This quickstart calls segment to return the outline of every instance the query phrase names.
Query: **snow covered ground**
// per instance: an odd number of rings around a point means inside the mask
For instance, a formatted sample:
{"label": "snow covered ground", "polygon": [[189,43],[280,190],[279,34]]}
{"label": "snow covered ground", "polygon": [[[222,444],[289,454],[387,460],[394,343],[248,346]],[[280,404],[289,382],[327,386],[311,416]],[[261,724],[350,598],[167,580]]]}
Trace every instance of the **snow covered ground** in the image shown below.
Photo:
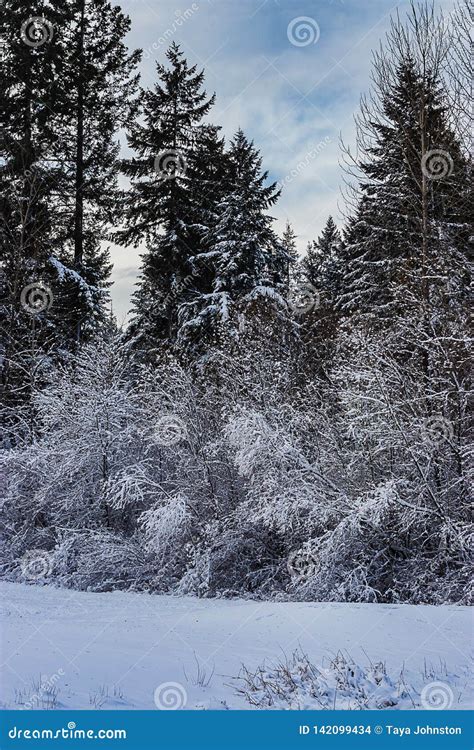
{"label": "snow covered ground", "polygon": [[396,675],[404,668],[404,679],[420,694],[425,685],[440,681],[453,695],[452,708],[470,708],[472,676],[468,666],[473,653],[472,614],[468,607],[395,605],[253,602],[237,600],[208,600],[125,593],[88,593],[22,584],[2,583],[2,674],[0,699],[3,708],[42,707],[81,709],[97,708],[136,709],[172,708],[175,704],[188,708],[251,708],[242,696],[236,695],[232,677],[237,675],[242,663],[254,670],[265,660],[270,665],[299,647],[319,666],[340,650],[346,650],[357,663],[365,667],[370,662],[385,661],[389,672]]}

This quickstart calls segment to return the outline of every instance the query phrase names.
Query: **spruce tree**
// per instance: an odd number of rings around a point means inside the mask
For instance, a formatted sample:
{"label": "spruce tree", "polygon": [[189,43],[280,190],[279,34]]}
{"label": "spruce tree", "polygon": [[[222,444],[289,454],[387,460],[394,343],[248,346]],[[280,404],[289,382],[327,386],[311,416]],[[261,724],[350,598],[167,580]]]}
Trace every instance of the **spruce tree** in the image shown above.
{"label": "spruce tree", "polygon": [[297,237],[288,219],[282,237],[282,247],[287,257],[286,261],[285,280],[285,284],[288,290],[289,290],[291,282],[295,279],[298,274],[298,254],[296,241]]}
{"label": "spruce tree", "polygon": [[55,138],[51,110],[58,87],[57,76],[62,50],[54,31],[60,12],[46,2],[7,2],[0,7],[2,50],[0,85],[0,245],[1,267],[1,368],[3,419],[6,428],[4,439],[7,443],[31,432],[33,422],[28,403],[31,392],[44,375],[48,354],[58,351],[63,342],[58,330],[53,303],[59,298],[59,285],[49,259],[61,248],[58,239],[52,198],[61,174],[61,168],[51,157],[51,148]]}
{"label": "spruce tree", "polygon": [[[52,310],[61,347],[71,348],[81,335],[89,335],[105,317],[110,264],[102,243],[107,239],[108,227],[117,220],[120,210],[117,185],[118,169],[118,144],[115,140],[119,127],[125,125],[130,114],[136,80],[134,69],[140,53],[129,54],[123,40],[130,27],[129,19],[106,0],[59,0],[53,4],[46,2],[6,4],[2,9],[6,44],[2,97],[2,151],[7,167],[4,184],[14,196],[18,195],[19,173],[25,175],[20,202],[30,206],[21,232],[22,256],[40,253],[39,242],[44,244],[43,271],[38,275],[50,277],[54,288],[54,306]],[[8,210],[10,226],[14,218]],[[47,215],[55,216],[48,224]],[[16,186],[11,182],[16,173]]]}
{"label": "spruce tree", "polygon": [[114,140],[118,128],[126,119],[135,82],[133,71],[139,53],[129,55],[122,41],[131,24],[123,14],[104,0],[58,0],[54,2],[6,3],[1,7],[3,51],[1,88],[0,195],[2,214],[0,233],[2,260],[2,309],[3,385],[10,398],[15,392],[26,407],[30,393],[41,381],[41,374],[52,357],[56,358],[75,348],[80,335],[89,337],[106,318],[107,288],[111,265],[101,244],[106,239],[108,226],[115,218],[117,206],[118,146]]}
{"label": "spruce tree", "polygon": [[177,301],[178,311],[177,352],[186,352],[187,356],[191,355],[195,345],[195,337],[200,335],[196,328],[196,315],[199,316],[203,308],[203,300],[208,299],[212,294],[215,281],[216,263],[219,251],[212,247],[210,240],[218,220],[219,207],[224,199],[228,188],[229,160],[225,148],[224,138],[220,134],[220,127],[207,125],[198,130],[195,147],[188,172],[191,182],[192,197],[190,235],[190,246],[195,252],[188,259],[190,272],[183,282]]}
{"label": "spruce tree", "polygon": [[194,299],[191,306],[193,315],[188,317],[179,335],[187,348],[192,347],[192,342],[199,346],[219,345],[229,326],[235,325],[234,317],[236,306],[242,309],[264,298],[282,299],[288,260],[282,245],[272,227],[272,219],[266,212],[275,203],[279,194],[274,183],[266,186],[267,172],[262,172],[262,160],[258,151],[240,129],[230,144],[227,155],[228,163],[223,196],[216,208],[215,223],[205,239],[201,254],[212,262],[214,270],[212,288]]}
{"label": "spruce tree", "polygon": [[196,144],[202,133],[202,121],[214,102],[214,96],[208,98],[203,90],[204,74],[189,66],[178,45],[173,44],[167,52],[169,67],[157,63],[158,81],[154,89],[141,92],[139,115],[129,128],[128,143],[136,155],[123,162],[123,171],[130,178],[131,186],[126,198],[125,226],[117,235],[119,242],[136,246],[142,241],[146,241],[146,251],[143,258],[139,287],[134,297],[134,317],[130,330],[136,344],[140,341],[145,348],[152,348],[160,341],[174,342],[177,331],[177,311],[185,286],[185,281],[193,271],[189,259],[196,254],[196,225],[198,217],[195,186],[191,177],[196,151]]}
{"label": "spruce tree", "polygon": [[342,272],[340,256],[341,252],[341,235],[332,217],[330,215],[326,224],[317,240],[308,244],[307,252],[301,262],[301,286],[308,301],[308,308],[300,320],[300,334],[307,351],[306,364],[312,369],[311,352],[318,351],[318,372],[329,364],[329,360],[333,351],[337,329],[338,315],[336,308],[336,302],[340,288]]}
{"label": "spruce tree", "polygon": [[[410,428],[415,435],[425,434],[428,458],[425,468],[415,467],[424,482],[415,499],[416,504],[443,518],[448,497],[453,506],[465,507],[469,430],[466,394],[470,388],[468,338],[466,334],[470,277],[468,267],[469,237],[472,232],[472,185],[470,166],[462,150],[460,136],[451,118],[449,92],[446,88],[444,64],[449,42],[445,35],[445,27],[427,3],[411,9],[408,26],[394,21],[387,39],[387,48],[375,55],[374,93],[362,103],[358,132],[359,176],[358,204],[346,230],[340,259],[344,277],[337,305],[345,317],[339,351],[352,359],[364,340],[368,351],[376,351],[374,382],[384,391],[381,399],[388,410],[393,429],[382,453],[377,437],[368,446],[377,455],[381,471],[394,460],[390,441],[397,430],[403,434],[403,445],[414,456],[418,450],[416,439],[410,446],[406,436]],[[426,427],[435,424],[443,435],[440,440],[426,438]]]}
{"label": "spruce tree", "polygon": [[231,301],[250,294],[263,285],[276,264],[274,258],[276,247],[281,251],[281,246],[272,227],[272,218],[266,213],[277,201],[279,193],[274,184],[266,185],[268,173],[262,171],[262,158],[252,142],[248,141],[242,130],[238,130],[230,145],[229,154],[228,192],[222,201],[218,212],[217,223],[210,241],[213,249],[219,253],[216,269],[215,294],[220,295],[224,308],[227,300]]}
{"label": "spruce tree", "polygon": [[315,286],[319,280],[319,259],[316,247],[316,242],[313,240],[307,243],[306,249],[300,263],[300,275],[302,280],[306,283]]}
{"label": "spruce tree", "polygon": [[[340,300],[341,309],[347,312],[357,312],[371,321],[391,319],[406,307],[408,289],[411,299],[429,299],[430,269],[439,250],[437,225],[442,221],[450,233],[449,225],[459,212],[459,196],[464,190],[466,165],[458,143],[448,124],[448,113],[439,81],[419,71],[414,60],[408,59],[399,64],[394,79],[383,93],[380,117],[372,116],[373,139],[365,160],[360,165],[363,176],[360,186],[359,204],[345,231],[343,259],[346,281]],[[439,167],[447,173],[440,178],[429,171],[436,167],[437,158]]]}
{"label": "spruce tree", "polygon": [[75,272],[67,275],[68,293],[64,301],[64,314],[77,340],[91,333],[97,323],[105,321],[108,280],[111,268],[107,251],[103,248],[111,228],[121,217],[120,193],[118,188],[119,156],[118,130],[128,124],[134,112],[138,76],[135,69],[140,57],[140,51],[128,52],[124,39],[130,28],[130,19],[107,0],[63,0],[65,17],[59,33],[63,49],[61,94],[55,103],[57,117],[55,157],[65,165],[65,177],[61,186],[59,209],[62,220],[63,253],[60,261]]}
{"label": "spruce tree", "polygon": [[330,215],[321,234],[315,242],[309,243],[307,251],[301,263],[303,279],[316,288],[325,298],[327,302],[332,304],[340,274],[340,263],[339,259],[341,244],[341,235],[332,217]]}

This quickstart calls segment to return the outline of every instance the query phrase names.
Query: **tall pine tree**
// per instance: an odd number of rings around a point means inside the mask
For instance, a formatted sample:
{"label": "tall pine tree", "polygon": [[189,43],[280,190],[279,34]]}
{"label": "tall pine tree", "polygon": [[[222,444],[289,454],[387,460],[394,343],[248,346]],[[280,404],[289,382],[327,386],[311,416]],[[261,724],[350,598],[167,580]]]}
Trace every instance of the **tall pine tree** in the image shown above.
{"label": "tall pine tree", "polygon": [[297,237],[290,222],[287,219],[285,229],[282,235],[282,246],[286,256],[285,284],[288,291],[289,291],[291,282],[298,276],[298,254],[296,241]]}
{"label": "tall pine tree", "polygon": [[[334,348],[339,315],[336,305],[343,275],[341,265],[341,235],[332,217],[330,215],[325,226],[317,240],[309,243],[307,251],[301,262],[301,283],[303,288],[307,287],[307,294],[313,303],[300,320],[300,334],[306,348],[305,362],[311,371],[316,361],[318,373],[324,372],[327,367]],[[315,350],[319,356],[314,358]]]}
{"label": "tall pine tree", "polygon": [[193,271],[189,259],[196,254],[196,188],[191,177],[198,141],[202,143],[202,121],[214,102],[214,96],[208,98],[203,90],[204,74],[189,66],[178,45],[173,44],[167,52],[169,67],[157,63],[158,82],[153,90],[142,91],[139,116],[130,127],[128,134],[129,145],[136,155],[123,162],[123,171],[130,178],[131,186],[126,198],[126,212],[124,226],[117,236],[120,243],[137,245],[142,241],[146,242],[139,287],[134,299],[134,317],[131,329],[136,344],[150,350],[160,341],[174,342],[177,334],[179,300],[186,291],[185,281]]}
{"label": "tall pine tree", "polygon": [[131,23],[119,10],[104,0],[59,0],[28,3],[8,1],[1,6],[3,52],[1,90],[1,136],[0,199],[2,206],[0,237],[2,260],[2,345],[4,354],[2,377],[7,400],[19,398],[25,406],[51,357],[56,358],[75,347],[81,334],[89,337],[106,319],[107,284],[111,266],[102,245],[117,208],[118,145],[114,141],[118,128],[126,121],[136,80],[133,70],[140,54],[129,54],[123,41]]}
{"label": "tall pine tree", "polygon": [[230,144],[227,156],[228,161],[224,193],[216,208],[215,223],[205,238],[201,253],[214,267],[212,287],[207,293],[197,295],[182,310],[180,333],[180,343],[189,350],[194,344],[200,349],[210,346],[219,346],[236,324],[236,311],[250,308],[265,299],[270,299],[282,307],[289,259],[281,242],[272,228],[272,219],[266,211],[277,201],[279,193],[274,184],[267,185],[267,172],[262,171],[262,160],[258,151],[240,129]]}
{"label": "tall pine tree", "polygon": [[342,262],[345,266],[345,287],[339,300],[342,311],[360,314],[372,323],[393,319],[393,315],[402,312],[410,301],[416,306],[418,299],[428,300],[433,279],[433,266],[440,251],[439,228],[441,221],[449,235],[453,234],[453,225],[464,221],[459,215],[460,206],[466,209],[466,202],[459,197],[465,193],[466,164],[459,145],[448,123],[447,105],[443,98],[440,81],[421,71],[413,59],[407,58],[398,65],[392,81],[387,82],[381,96],[380,115],[372,113],[372,143],[367,149],[367,158],[359,164],[362,175],[359,204],[346,229]]}
{"label": "tall pine tree", "polygon": [[0,85],[0,209],[1,303],[1,374],[4,438],[6,442],[31,434],[33,423],[32,414],[28,405],[31,392],[42,379],[48,364],[47,355],[58,351],[64,344],[60,321],[52,304],[58,300],[61,289],[49,259],[58,255],[60,250],[52,198],[62,175],[62,168],[51,156],[55,135],[51,108],[60,87],[57,78],[63,51],[54,30],[62,14],[47,2],[5,2],[0,7],[2,49]]}
{"label": "tall pine tree", "polygon": [[63,248],[62,263],[73,268],[74,275],[68,274],[69,292],[64,311],[77,340],[91,332],[98,322],[104,322],[107,281],[111,268],[104,245],[111,227],[121,218],[121,202],[118,184],[119,164],[118,130],[128,125],[135,110],[135,96],[138,80],[136,66],[140,58],[140,51],[128,52],[124,39],[130,28],[130,19],[108,0],[63,0],[65,20],[60,32],[63,55],[61,95],[55,101],[57,146],[54,156],[64,165],[64,177],[59,198]]}

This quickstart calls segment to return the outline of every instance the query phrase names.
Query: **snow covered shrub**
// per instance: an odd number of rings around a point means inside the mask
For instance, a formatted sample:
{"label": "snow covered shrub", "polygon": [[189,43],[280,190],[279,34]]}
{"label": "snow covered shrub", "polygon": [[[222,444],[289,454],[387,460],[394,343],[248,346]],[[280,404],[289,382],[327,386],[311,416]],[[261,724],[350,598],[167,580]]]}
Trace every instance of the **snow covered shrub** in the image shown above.
{"label": "snow covered shrub", "polygon": [[187,498],[178,493],[158,503],[148,510],[141,514],[138,520],[139,527],[143,534],[143,548],[153,554],[155,561],[155,573],[150,583],[151,588],[166,590],[177,584],[186,570],[186,558],[184,550],[191,537],[193,527],[192,522],[192,517]]}
{"label": "snow covered shrub", "polygon": [[399,496],[393,483],[389,482],[370,494],[360,507],[347,514],[336,527],[309,542],[309,548],[316,565],[312,575],[294,582],[291,590],[294,597],[306,600],[383,602],[440,603],[448,601],[456,603],[469,603],[472,599],[472,525],[457,526],[452,524],[446,529],[434,522],[431,514],[423,514],[418,508],[408,509]]}
{"label": "snow covered shrub", "polygon": [[154,571],[154,561],[144,551],[139,538],[125,538],[121,535],[104,529],[62,532],[53,553],[53,558],[55,569],[55,577],[61,585],[75,589],[97,591],[111,591],[115,589],[138,590],[147,590]]}
{"label": "snow covered shrub", "polygon": [[[117,546],[123,545],[123,560],[129,555],[128,539],[136,531],[136,518],[148,505],[154,490],[149,469],[161,449],[146,439],[149,415],[144,415],[138,390],[131,377],[129,365],[118,341],[103,341],[83,348],[69,366],[60,368],[49,386],[37,394],[35,400],[38,417],[37,434],[31,445],[4,453],[1,458],[0,471],[6,476],[2,534],[7,557],[15,558],[31,548],[53,549],[57,543],[76,545],[77,533],[89,532],[80,536],[86,546],[81,551],[80,573],[73,565],[71,585],[88,586],[102,585],[101,581],[113,581],[115,562],[118,586],[127,578]],[[64,529],[72,535],[68,542],[63,538]],[[110,548],[110,564],[107,560],[107,544]],[[95,570],[84,572],[91,564]],[[138,552],[131,550],[132,559]]]}
{"label": "snow covered shrub", "polygon": [[295,581],[294,588],[296,595],[308,600],[349,601],[378,601],[383,599],[383,593],[391,582],[391,568],[396,550],[390,548],[389,536],[396,534],[393,506],[394,499],[392,485],[380,488],[371,494],[354,509],[346,514],[337,525],[320,536],[311,540],[309,547],[312,557],[316,562],[314,571],[310,577]]}
{"label": "snow covered shrub", "polygon": [[405,341],[405,350],[401,350],[402,334],[380,337],[360,331],[352,331],[341,339],[340,362],[335,364],[332,378],[340,407],[340,421],[346,428],[342,449],[347,458],[347,505],[338,523],[311,542],[321,563],[318,573],[301,587],[306,598],[430,602],[445,575],[448,584],[441,597],[454,602],[465,601],[470,558],[469,545],[473,527],[469,512],[467,456],[469,445],[469,431],[464,415],[465,406],[459,384],[431,378],[427,384],[424,372],[424,358],[418,356],[409,340]]}
{"label": "snow covered shrub", "polygon": [[134,406],[132,389],[126,377],[127,367],[118,349],[104,343],[97,347],[87,346],[70,366],[59,370],[50,386],[37,394],[35,402],[38,415],[37,436],[31,445],[2,454],[0,468],[7,476],[3,515],[8,521],[2,532],[13,553],[19,544],[27,548],[38,546],[38,538],[46,534],[51,546],[60,528],[124,528],[123,518],[108,503],[105,489],[110,478],[118,468],[129,462],[133,441]]}
{"label": "snow covered shrub", "polygon": [[383,662],[372,664],[367,668],[362,667],[340,652],[325,665],[317,666],[311,663],[307,655],[300,650],[296,650],[291,657],[272,666],[262,665],[253,672],[243,666],[237,680],[239,685],[235,692],[244,696],[251,705],[260,709],[321,710],[370,710],[403,709],[414,708],[415,704],[411,694],[413,690],[405,685],[402,674],[395,677],[389,675]]}
{"label": "snow covered shrub", "polygon": [[185,547],[188,557],[187,570],[179,585],[179,592],[201,596],[264,596],[282,588],[285,578],[285,571],[282,565],[283,543],[277,534],[271,534],[264,526],[247,523],[234,526],[235,522],[229,517],[228,522],[231,528],[225,528],[221,522],[211,522],[202,529],[199,538]]}
{"label": "snow covered shrub", "polygon": [[247,496],[240,506],[238,512],[242,518],[249,517],[288,536],[289,540],[300,533],[302,540],[316,530],[323,530],[337,518],[342,494],[323,469],[320,460],[303,444],[307,416],[282,404],[268,409],[266,414],[250,410],[242,410],[229,420],[225,428],[225,435],[233,454],[238,473],[247,480]]}
{"label": "snow covered shrub", "polygon": [[153,367],[136,367],[117,340],[84,346],[68,367],[59,368],[50,385],[35,396],[38,415],[37,434],[31,445],[5,452],[0,459],[5,488],[1,534],[5,572],[18,568],[17,559],[30,549],[57,549],[62,565],[52,573],[67,585],[96,588],[113,586],[114,569],[118,586],[143,586],[144,574],[149,589],[170,589],[179,582],[189,563],[184,547],[199,538],[208,521],[229,510],[227,486],[222,478],[230,473],[215,442],[217,427],[212,407],[173,360]]}
{"label": "snow covered shrub", "polygon": [[[167,353],[150,366],[139,365],[116,339],[85,345],[69,363],[51,374],[51,383],[35,396],[37,420],[33,442],[5,451],[0,458],[0,474],[4,487],[0,533],[0,564],[3,575],[20,576],[22,556],[36,549],[53,556],[49,578],[69,586],[104,590],[115,586],[216,596],[287,597],[300,599],[384,602],[470,602],[469,578],[473,534],[466,493],[468,435],[464,418],[457,423],[438,383],[430,401],[422,389],[416,357],[406,353],[388,356],[387,342],[352,331],[341,336],[329,377],[304,383],[294,374],[288,353],[280,359],[267,347],[260,356],[253,341],[232,356],[213,360],[212,376],[187,372]],[[311,557],[311,568],[295,576],[290,558],[302,551]],[[429,409],[452,417],[448,422],[434,422]]]}
{"label": "snow covered shrub", "polygon": [[281,558],[282,554],[282,542],[278,535],[271,533],[261,525],[255,525],[248,523],[239,528],[226,531],[214,543],[209,550],[208,557],[208,588],[210,595],[229,590],[239,594],[257,593],[261,595],[279,588],[282,584]]}
{"label": "snow covered shrub", "polygon": [[139,521],[143,529],[145,542],[148,548],[159,555],[166,555],[170,547],[175,547],[183,542],[189,534],[191,526],[191,516],[188,505],[187,498],[178,493],[168,498],[165,502],[161,503],[146,511],[140,516]]}
{"label": "snow covered shrub", "polygon": [[426,550],[401,559],[394,570],[394,581],[389,600],[398,601],[409,601],[414,604],[422,603],[441,604],[448,602],[469,605],[474,604],[474,579],[472,573],[474,569],[474,537],[473,524],[467,523],[452,522],[431,528],[431,545],[427,545]]}
{"label": "snow covered shrub", "polygon": [[[307,541],[323,534],[338,523],[347,505],[342,482],[339,487],[333,478],[339,457],[330,451],[334,432],[327,428],[318,403],[303,404],[298,407],[282,400],[282,393],[279,398],[266,405],[265,412],[241,408],[228,420],[224,433],[239,474],[243,477],[245,494],[233,515],[237,530],[242,529],[248,518],[270,539],[274,537],[279,542],[273,549],[277,556],[273,561],[266,584],[262,590],[276,592],[283,590],[286,585],[294,592],[290,582],[288,563],[289,556]],[[265,558],[262,553],[261,571],[265,570]]]}

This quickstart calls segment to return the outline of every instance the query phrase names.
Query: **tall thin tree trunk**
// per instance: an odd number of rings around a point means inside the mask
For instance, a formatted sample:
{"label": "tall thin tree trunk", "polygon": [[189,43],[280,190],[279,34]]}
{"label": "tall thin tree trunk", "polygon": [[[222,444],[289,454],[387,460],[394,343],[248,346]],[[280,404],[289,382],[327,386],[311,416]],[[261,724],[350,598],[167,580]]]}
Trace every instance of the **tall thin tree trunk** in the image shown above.
{"label": "tall thin tree trunk", "polygon": [[[429,304],[430,292],[428,278],[429,230],[429,206],[428,202],[429,192],[429,181],[425,170],[423,168],[421,176],[421,201],[422,219],[421,223],[422,235],[422,271],[421,288],[423,325],[425,333],[428,329]],[[421,152],[420,157],[422,164],[428,150],[428,138],[426,116],[426,95],[425,91],[426,81],[426,73],[424,69],[423,74],[423,97],[421,102],[420,117],[421,143]],[[423,369],[427,381],[429,377],[429,355],[426,342],[424,342],[422,351]]]}
{"label": "tall thin tree trunk", "polygon": [[[84,170],[84,56],[84,44],[85,0],[80,0],[80,22],[78,46],[78,68],[77,91],[77,126],[76,159],[75,198],[74,250],[74,265],[79,268],[83,260],[83,225],[84,201],[83,192]],[[76,339],[79,343],[81,336],[81,324],[80,319],[76,325]]]}
{"label": "tall thin tree trunk", "polygon": [[33,228],[33,218],[36,207],[32,201],[31,190],[31,172],[34,162],[34,153],[32,139],[32,130],[31,91],[28,86],[26,93],[24,136],[21,161],[23,170],[22,191],[21,214],[21,256],[30,259],[36,259],[33,240],[34,233]]}

